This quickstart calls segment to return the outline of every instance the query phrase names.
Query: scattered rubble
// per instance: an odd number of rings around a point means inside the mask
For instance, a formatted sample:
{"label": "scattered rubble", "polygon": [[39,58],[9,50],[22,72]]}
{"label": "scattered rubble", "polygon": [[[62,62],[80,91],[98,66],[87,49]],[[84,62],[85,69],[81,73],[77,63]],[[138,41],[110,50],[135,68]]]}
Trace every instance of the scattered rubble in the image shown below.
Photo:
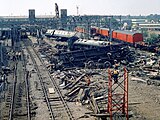
{"label": "scattered rubble", "polygon": [[[50,45],[46,44],[39,50],[39,54],[45,55],[44,60],[48,60],[45,63],[48,68],[53,76],[53,78],[59,81],[59,86],[63,89],[65,98],[68,102],[75,102],[76,105],[82,105],[93,111],[93,112],[87,114],[98,117],[102,117],[106,116],[106,115],[108,96],[107,85],[108,87],[107,73],[107,69],[98,69],[94,67],[92,68],[87,67],[83,68],[79,68],[75,67],[62,69],[52,69],[55,68],[55,64],[51,64],[54,62],[61,64],[60,62],[53,59],[53,56],[58,53],[59,54],[57,48],[53,48],[51,49]],[[127,65],[126,61],[121,61],[121,63],[126,63],[129,74],[131,77],[130,81],[137,81],[138,85],[142,83],[148,85],[152,85],[159,86],[159,78],[160,80],[159,71],[159,64],[158,60],[159,60],[158,56],[155,54],[150,53],[146,52],[139,52],[139,49],[136,53],[136,57],[135,61],[128,64]],[[63,45],[59,48],[62,49],[64,48]]]}
{"label": "scattered rubble", "polygon": [[[72,102],[76,102],[76,104],[85,105],[90,105],[90,110],[91,108],[93,112],[94,110],[94,114],[102,114],[106,113],[108,96],[107,88],[106,87],[108,82],[106,77],[107,73],[107,71],[103,71],[103,69],[101,72],[96,70],[86,69],[72,69],[74,70],[61,71],[61,73],[60,75],[58,70],[57,73],[54,77],[54,79],[58,79],[60,82],[60,87],[64,90],[66,90],[65,97],[67,101]],[[102,71],[104,72],[102,75]]]}

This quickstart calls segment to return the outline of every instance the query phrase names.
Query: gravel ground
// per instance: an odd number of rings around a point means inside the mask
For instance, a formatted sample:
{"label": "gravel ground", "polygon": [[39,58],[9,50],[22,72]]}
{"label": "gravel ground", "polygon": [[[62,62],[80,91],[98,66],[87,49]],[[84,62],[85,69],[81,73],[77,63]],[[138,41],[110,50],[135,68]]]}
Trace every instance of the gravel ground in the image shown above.
{"label": "gravel ground", "polygon": [[152,86],[153,85],[149,86],[147,84],[143,83],[138,83],[135,81],[131,81],[130,79],[129,84],[129,108],[133,111],[134,115],[133,120],[160,120],[160,87]]}

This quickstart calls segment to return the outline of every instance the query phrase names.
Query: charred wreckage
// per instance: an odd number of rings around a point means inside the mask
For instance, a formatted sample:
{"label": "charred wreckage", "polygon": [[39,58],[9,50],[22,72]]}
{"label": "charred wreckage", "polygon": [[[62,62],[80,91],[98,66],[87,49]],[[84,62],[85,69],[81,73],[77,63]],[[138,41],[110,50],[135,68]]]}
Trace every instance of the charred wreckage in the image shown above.
{"label": "charred wreckage", "polygon": [[52,69],[63,69],[75,67],[97,68],[108,68],[112,66],[113,63],[114,65],[114,60],[116,60],[119,62],[127,64],[127,63],[135,61],[134,60],[134,52],[133,50],[132,52],[126,44],[110,44],[110,42],[106,41],[99,41],[83,39],[78,39],[80,38],[73,36],[75,37],[72,37],[67,40],[68,44],[68,46],[62,45],[57,45],[56,47],[58,50],[59,51],[50,58],[50,62],[52,65]]}

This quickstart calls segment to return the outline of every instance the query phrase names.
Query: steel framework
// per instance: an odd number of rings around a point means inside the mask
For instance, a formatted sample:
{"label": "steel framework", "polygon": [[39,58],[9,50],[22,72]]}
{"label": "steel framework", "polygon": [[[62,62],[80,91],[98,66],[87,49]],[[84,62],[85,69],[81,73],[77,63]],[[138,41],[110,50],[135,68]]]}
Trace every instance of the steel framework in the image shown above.
{"label": "steel framework", "polygon": [[121,75],[119,75],[118,82],[119,83],[114,83],[112,77],[112,73],[110,69],[108,71],[108,79],[109,77],[108,86],[108,109],[107,113],[108,111],[110,118],[110,120],[129,120],[128,109],[128,73],[126,69],[126,68],[123,69],[124,73]]}

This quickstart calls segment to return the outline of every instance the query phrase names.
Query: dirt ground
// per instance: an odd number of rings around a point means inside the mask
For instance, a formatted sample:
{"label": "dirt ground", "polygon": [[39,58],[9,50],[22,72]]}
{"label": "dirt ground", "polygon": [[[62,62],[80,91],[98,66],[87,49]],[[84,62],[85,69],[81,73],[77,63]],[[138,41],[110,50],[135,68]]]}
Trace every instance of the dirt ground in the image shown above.
{"label": "dirt ground", "polygon": [[136,120],[160,120],[160,86],[158,87],[159,86],[148,85],[144,83],[136,82],[138,81],[133,81],[131,80],[132,76],[130,76],[129,79],[129,109],[131,109],[133,111],[134,115],[131,119]]}

